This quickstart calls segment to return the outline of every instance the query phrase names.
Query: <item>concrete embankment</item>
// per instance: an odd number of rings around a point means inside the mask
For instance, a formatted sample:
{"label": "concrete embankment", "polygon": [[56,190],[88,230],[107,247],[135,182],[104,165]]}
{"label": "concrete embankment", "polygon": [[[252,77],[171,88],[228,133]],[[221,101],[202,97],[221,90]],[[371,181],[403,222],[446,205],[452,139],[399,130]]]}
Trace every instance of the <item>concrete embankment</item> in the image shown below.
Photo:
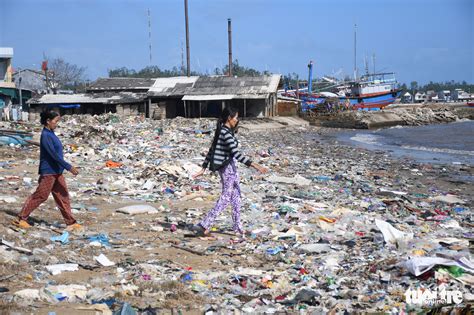
{"label": "concrete embankment", "polygon": [[389,127],[399,125],[413,126],[418,125],[453,122],[462,119],[469,119],[474,120],[474,108],[463,105],[431,104],[423,104],[425,105],[401,106],[396,106],[379,111],[353,111],[343,112],[333,115],[323,115],[309,118],[311,124],[318,126],[340,128],[365,129],[369,129]]}

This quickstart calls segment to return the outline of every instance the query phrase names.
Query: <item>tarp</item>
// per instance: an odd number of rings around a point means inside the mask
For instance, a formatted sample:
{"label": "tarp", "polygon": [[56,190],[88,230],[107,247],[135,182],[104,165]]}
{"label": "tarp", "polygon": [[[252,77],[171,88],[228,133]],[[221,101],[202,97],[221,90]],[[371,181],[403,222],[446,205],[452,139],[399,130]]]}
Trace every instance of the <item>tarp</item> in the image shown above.
{"label": "tarp", "polygon": [[73,108],[80,108],[81,105],[79,104],[50,104],[46,106],[50,108],[55,107],[57,107],[66,109]]}
{"label": "tarp", "polygon": [[15,88],[1,88],[0,86],[0,94],[2,94],[8,96],[13,99],[13,98],[17,98],[17,93]]}

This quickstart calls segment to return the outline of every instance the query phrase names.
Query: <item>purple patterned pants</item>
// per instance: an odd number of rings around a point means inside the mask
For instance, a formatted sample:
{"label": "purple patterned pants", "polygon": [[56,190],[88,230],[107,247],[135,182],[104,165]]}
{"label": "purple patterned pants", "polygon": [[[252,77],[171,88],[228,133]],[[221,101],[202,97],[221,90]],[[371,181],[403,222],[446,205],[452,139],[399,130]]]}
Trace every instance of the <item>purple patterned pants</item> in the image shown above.
{"label": "purple patterned pants", "polygon": [[217,217],[230,203],[232,208],[233,230],[239,233],[243,232],[240,220],[240,200],[241,194],[239,182],[239,177],[235,160],[234,159],[223,169],[219,170],[219,174],[221,178],[222,189],[222,193],[215,206],[205,217],[199,224],[208,231]]}

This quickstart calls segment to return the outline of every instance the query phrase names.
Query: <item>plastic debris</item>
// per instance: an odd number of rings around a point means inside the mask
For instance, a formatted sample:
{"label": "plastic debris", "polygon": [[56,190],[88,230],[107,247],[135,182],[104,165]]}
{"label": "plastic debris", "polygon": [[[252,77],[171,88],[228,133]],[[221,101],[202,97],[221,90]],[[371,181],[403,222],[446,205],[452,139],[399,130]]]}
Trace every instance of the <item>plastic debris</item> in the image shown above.
{"label": "plastic debris", "polygon": [[98,262],[103,266],[107,267],[115,265],[115,263],[109,260],[104,254],[100,254],[99,256],[94,256],[94,259]]}
{"label": "plastic debris", "polygon": [[51,241],[56,242],[61,242],[63,244],[68,244],[69,242],[69,232],[65,231],[64,231],[62,235],[58,236],[54,236],[50,238]]}
{"label": "plastic debris", "polygon": [[57,265],[52,265],[46,266],[46,269],[53,275],[57,275],[65,271],[78,271],[78,264],[55,264]]}

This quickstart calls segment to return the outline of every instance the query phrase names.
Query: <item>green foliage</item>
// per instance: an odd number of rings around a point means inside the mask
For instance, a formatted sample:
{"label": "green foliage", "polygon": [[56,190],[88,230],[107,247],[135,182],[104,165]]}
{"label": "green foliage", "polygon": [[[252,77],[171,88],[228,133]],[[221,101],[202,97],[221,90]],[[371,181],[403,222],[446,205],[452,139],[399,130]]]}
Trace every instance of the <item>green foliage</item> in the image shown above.
{"label": "green foliage", "polygon": [[451,81],[439,82],[435,82],[431,81],[424,85],[419,85],[417,81],[413,81],[410,83],[409,92],[425,92],[433,90],[437,92],[444,90],[454,91],[456,89],[461,89],[467,92],[474,93],[474,84],[469,84],[465,81],[459,82],[452,80]]}
{"label": "green foliage", "polygon": [[[185,69],[179,69],[176,67],[169,69],[162,70],[157,66],[148,66],[138,71],[124,67],[113,69],[108,70],[109,77],[123,77],[146,78],[171,77],[177,76],[181,76],[186,75]],[[238,59],[233,62],[233,75],[238,77],[247,76],[253,76],[268,75],[272,73],[265,71],[261,72],[252,68],[239,65]],[[212,73],[214,75],[226,75],[229,70],[228,65],[227,65],[221,69],[219,68],[215,68]],[[205,76],[209,74],[207,74],[191,71],[192,76]]]}

